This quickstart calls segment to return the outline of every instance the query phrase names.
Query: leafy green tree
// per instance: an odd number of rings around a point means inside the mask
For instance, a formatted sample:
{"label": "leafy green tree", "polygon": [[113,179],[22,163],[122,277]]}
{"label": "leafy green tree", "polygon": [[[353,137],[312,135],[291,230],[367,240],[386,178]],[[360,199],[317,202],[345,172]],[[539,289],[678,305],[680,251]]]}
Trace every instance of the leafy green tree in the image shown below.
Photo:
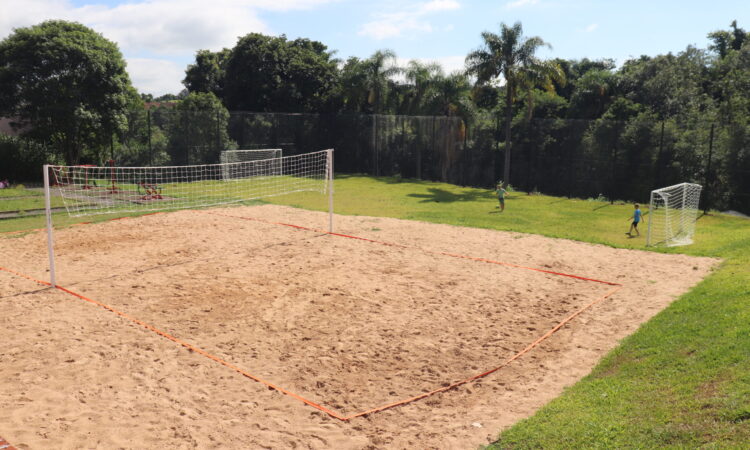
{"label": "leafy green tree", "polygon": [[170,122],[168,126],[168,139],[167,150],[174,164],[206,164],[219,162],[219,155],[222,150],[233,148],[237,145],[230,139],[227,132],[229,113],[218,98],[212,93],[200,93],[191,93],[174,108],[170,115]]}
{"label": "leafy green tree", "polygon": [[553,66],[538,59],[535,54],[540,47],[550,46],[538,37],[527,38],[523,36],[521,23],[517,22],[511,27],[501,23],[500,35],[485,31],[481,34],[483,41],[483,47],[470,53],[466,59],[468,71],[476,75],[478,83],[489,83],[503,78],[505,83],[505,158],[503,184],[507,187],[510,181],[511,142],[511,130],[513,115],[513,105],[519,88],[538,82],[545,82],[552,77],[552,72],[557,71]]}
{"label": "leafy green tree", "polygon": [[612,103],[602,117],[592,122],[583,140],[588,158],[594,163],[599,192],[604,193],[613,201],[622,193],[619,187],[623,182],[623,172],[618,170],[623,160],[628,158],[626,147],[623,143],[623,134],[627,127],[630,120],[636,118],[643,110],[643,106],[622,97],[617,97]]}
{"label": "leafy green tree", "polygon": [[0,44],[0,116],[17,117],[25,136],[48,143],[60,153],[68,164],[78,163],[84,150],[109,146],[112,134],[123,128],[126,122],[125,113],[131,99],[139,96],[131,86],[123,58],[116,45],[89,28],[77,23],[62,21],[47,21],[38,25],[17,29]]}
{"label": "leafy green tree", "polygon": [[623,66],[617,77],[617,89],[619,94],[636,102],[650,107],[662,118],[684,115],[690,108],[702,108],[705,101],[704,96],[705,70],[709,60],[705,52],[692,46],[676,55],[670,54],[653,57],[643,56],[636,60],[627,61]]}
{"label": "leafy green tree", "polygon": [[258,33],[251,33],[241,38],[231,52],[226,63],[223,101],[229,109],[262,112],[320,112],[328,103],[333,92],[337,78],[337,62],[326,46],[319,42],[306,39],[287,40],[285,36],[275,37],[266,36]]}
{"label": "leafy green tree", "polygon": [[709,33],[708,38],[714,43],[709,46],[710,49],[716,51],[721,59],[727,56],[730,50],[740,50],[745,43],[746,42],[750,41],[750,33],[747,33],[744,29],[737,27],[737,22],[735,19],[730,25],[732,31],[720,30]]}
{"label": "leafy green tree", "polygon": [[616,76],[611,71],[593,69],[586,72],[575,81],[575,89],[572,94],[570,100],[570,117],[580,119],[594,119],[600,117],[606,110],[614,94],[617,84]]}
{"label": "leafy green tree", "polygon": [[232,51],[226,48],[218,52],[212,52],[208,50],[200,50],[196,53],[195,64],[189,65],[186,71],[186,76],[183,83],[189,92],[210,92],[214,94],[219,98],[223,97],[224,84],[225,80],[227,62]]}

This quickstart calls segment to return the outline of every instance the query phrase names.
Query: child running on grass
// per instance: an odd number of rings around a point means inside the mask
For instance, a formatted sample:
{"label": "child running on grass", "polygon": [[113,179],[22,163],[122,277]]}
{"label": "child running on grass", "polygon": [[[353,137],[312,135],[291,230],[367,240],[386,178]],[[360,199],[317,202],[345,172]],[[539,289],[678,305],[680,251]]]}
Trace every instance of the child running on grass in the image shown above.
{"label": "child running on grass", "polygon": [[507,192],[502,186],[502,182],[501,182],[497,184],[496,189],[496,193],[498,197],[500,211],[503,212],[505,206],[504,202],[505,196]]}
{"label": "child running on grass", "polygon": [[640,235],[638,228],[638,225],[642,219],[642,213],[639,208],[639,204],[635,204],[634,207],[635,209],[633,215],[629,219],[629,220],[633,219],[631,224],[630,229],[626,234],[632,237],[632,232],[634,229],[639,237]]}

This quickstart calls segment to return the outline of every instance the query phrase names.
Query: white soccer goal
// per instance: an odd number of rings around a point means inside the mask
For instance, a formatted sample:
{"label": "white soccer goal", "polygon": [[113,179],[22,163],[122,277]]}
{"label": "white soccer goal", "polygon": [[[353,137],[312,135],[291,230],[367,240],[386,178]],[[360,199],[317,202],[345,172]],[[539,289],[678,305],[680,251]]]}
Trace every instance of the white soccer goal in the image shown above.
{"label": "white soccer goal", "polygon": [[647,241],[648,246],[664,245],[668,246],[691,245],[699,208],[699,202],[702,186],[690,183],[679,184],[655,190],[651,192]]}
{"label": "white soccer goal", "polygon": [[[137,167],[99,166],[70,166],[44,165],[44,176],[51,283],[55,285],[53,238],[50,198],[53,189],[61,197],[68,214],[75,217],[100,214],[116,214],[130,212],[145,212],[205,207],[265,198],[299,192],[310,191],[328,195],[329,205],[329,232],[333,232],[333,149],[278,158],[205,165]],[[225,173],[231,173],[232,177],[226,178]]]}
{"label": "white soccer goal", "polygon": [[[249,175],[241,172],[246,169],[252,169],[252,167],[237,165],[229,165],[233,163],[271,159],[277,159],[283,157],[282,149],[244,149],[242,150],[225,150],[220,153],[220,163],[226,164],[223,168],[223,179],[228,180],[238,178],[244,178]],[[281,164],[277,164],[273,169],[281,175],[282,169]]]}

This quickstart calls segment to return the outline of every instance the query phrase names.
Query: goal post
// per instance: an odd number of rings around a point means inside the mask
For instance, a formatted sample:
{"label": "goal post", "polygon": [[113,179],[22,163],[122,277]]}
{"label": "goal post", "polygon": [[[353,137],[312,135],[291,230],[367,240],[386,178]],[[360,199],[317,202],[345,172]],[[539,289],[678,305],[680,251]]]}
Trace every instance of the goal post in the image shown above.
{"label": "goal post", "polygon": [[690,183],[683,183],[651,191],[647,237],[647,246],[676,246],[692,244],[699,207],[700,194],[702,189],[701,185]]}
{"label": "goal post", "polygon": [[300,192],[316,192],[328,195],[329,216],[328,221],[328,231],[333,233],[333,149],[290,156],[203,165],[181,166],[119,167],[112,162],[107,166],[78,165],[74,166],[44,165],[44,181],[50,275],[51,284],[55,286],[54,241],[50,199],[53,192],[60,197],[69,216],[76,217],[105,214],[139,213],[207,207],[260,199]]}

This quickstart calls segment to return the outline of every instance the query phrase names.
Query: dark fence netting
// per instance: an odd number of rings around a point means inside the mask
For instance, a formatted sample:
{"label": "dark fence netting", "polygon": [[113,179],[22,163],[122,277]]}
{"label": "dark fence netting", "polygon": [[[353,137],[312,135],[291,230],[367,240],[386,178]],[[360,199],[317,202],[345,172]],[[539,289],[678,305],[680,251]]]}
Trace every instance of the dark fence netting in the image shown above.
{"label": "dark fence netting", "polygon": [[489,186],[494,182],[494,147],[469,147],[466,126],[461,119],[454,117],[431,117],[368,115],[337,115],[231,113],[229,120],[229,136],[237,147],[242,149],[281,148],[286,156],[328,148],[335,148],[335,165],[337,172],[362,173],[378,176],[397,176],[433,180],[466,185]]}
{"label": "dark fence netting", "polygon": [[[329,148],[335,148],[335,168],[337,172],[422,179],[491,189],[502,177],[505,147],[504,120],[493,113],[479,113],[467,121],[457,117],[403,116],[351,114],[298,114],[213,111],[188,111],[166,107],[129,111],[120,128],[98,139],[99,143],[82,149],[78,164],[101,164],[112,158],[121,166],[177,165],[219,163],[222,150],[241,149],[282,148],[284,155],[294,155]],[[642,114],[625,121],[515,118],[512,125],[510,184],[517,190],[583,198],[646,201],[651,190],[683,182],[694,182],[704,186],[703,208],[733,209],[750,214],[750,124],[738,123],[722,124],[694,121],[656,120],[653,115]],[[63,154],[50,142],[31,142],[26,138],[6,138],[0,144],[0,167],[15,167],[12,173],[0,173],[0,177],[33,177],[41,160],[60,162]]]}

